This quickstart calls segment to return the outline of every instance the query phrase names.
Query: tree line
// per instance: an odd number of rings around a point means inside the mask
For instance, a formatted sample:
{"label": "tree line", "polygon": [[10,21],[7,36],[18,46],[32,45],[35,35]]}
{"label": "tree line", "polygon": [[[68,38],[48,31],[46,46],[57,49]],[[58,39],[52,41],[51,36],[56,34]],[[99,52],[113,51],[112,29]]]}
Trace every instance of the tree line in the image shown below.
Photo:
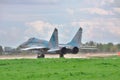
{"label": "tree line", "polygon": [[96,46],[97,50],[97,52],[120,52],[120,43],[116,44],[111,43],[113,42],[105,43],[97,43],[93,41],[89,41],[91,42],[87,42],[84,44],[82,45],[95,46]]}
{"label": "tree line", "polygon": [[119,52],[120,50],[120,44],[107,43],[107,44],[98,43],[97,46],[99,50],[99,51],[104,52]]}
{"label": "tree line", "polygon": [[0,55],[2,55],[3,51],[3,49],[1,45],[0,47]]}

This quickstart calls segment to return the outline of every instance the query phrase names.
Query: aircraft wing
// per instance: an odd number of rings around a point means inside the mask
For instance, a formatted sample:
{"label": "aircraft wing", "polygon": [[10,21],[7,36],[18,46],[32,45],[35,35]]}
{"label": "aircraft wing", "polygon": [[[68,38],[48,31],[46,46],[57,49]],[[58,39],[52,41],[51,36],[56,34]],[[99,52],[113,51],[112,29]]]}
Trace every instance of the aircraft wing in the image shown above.
{"label": "aircraft wing", "polygon": [[47,47],[42,46],[39,46],[35,47],[31,47],[20,49],[23,50],[33,50],[46,48]]}

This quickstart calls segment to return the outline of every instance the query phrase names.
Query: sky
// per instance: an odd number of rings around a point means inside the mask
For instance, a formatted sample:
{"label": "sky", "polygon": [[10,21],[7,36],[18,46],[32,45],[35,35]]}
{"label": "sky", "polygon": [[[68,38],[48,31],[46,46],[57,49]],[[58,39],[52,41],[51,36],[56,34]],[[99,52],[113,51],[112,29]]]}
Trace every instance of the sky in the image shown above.
{"label": "sky", "polygon": [[120,43],[120,0],[0,0],[0,45],[5,46],[17,47],[18,46],[29,38],[34,37],[41,39],[49,40],[53,31],[55,27],[58,28],[59,38],[59,43],[66,43],[70,41],[73,37],[79,28],[82,27],[83,29],[82,39],[82,43],[88,42],[89,41],[93,41],[103,43],[113,42],[114,43]]}

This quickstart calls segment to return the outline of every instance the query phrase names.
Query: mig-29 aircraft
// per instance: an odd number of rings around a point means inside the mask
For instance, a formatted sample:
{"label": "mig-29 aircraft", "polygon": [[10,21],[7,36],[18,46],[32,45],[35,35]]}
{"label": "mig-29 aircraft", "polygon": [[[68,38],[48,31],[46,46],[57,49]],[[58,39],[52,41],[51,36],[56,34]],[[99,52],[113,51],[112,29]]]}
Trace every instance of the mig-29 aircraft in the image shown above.
{"label": "mig-29 aircraft", "polygon": [[33,50],[38,52],[38,57],[37,55],[38,59],[40,57],[45,57],[46,52],[47,53],[51,54],[56,53],[60,54],[60,57],[64,57],[64,54],[68,53],[72,53],[75,54],[79,52],[79,50],[81,42],[82,32],[82,28],[80,28],[74,37],[71,41],[72,42],[70,42],[66,44],[59,44],[58,41],[58,30],[55,28],[53,33],[49,41],[39,39],[35,38],[30,38],[30,39],[19,46],[21,49],[22,50]]}

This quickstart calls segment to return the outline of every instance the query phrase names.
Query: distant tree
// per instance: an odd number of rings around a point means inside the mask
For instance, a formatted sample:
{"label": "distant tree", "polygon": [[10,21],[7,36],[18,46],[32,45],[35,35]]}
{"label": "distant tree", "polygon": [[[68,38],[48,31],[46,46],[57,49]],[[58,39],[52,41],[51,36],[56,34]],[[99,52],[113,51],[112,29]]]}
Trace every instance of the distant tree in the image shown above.
{"label": "distant tree", "polygon": [[95,44],[95,42],[91,41],[89,43],[90,46],[94,46]]}
{"label": "distant tree", "polygon": [[117,44],[117,47],[120,52],[120,44]]}
{"label": "distant tree", "polygon": [[111,47],[110,52],[114,52],[118,51],[118,47],[115,45]]}
{"label": "distant tree", "polygon": [[96,43],[93,41],[89,41],[91,42],[86,42],[85,45],[90,46],[97,46],[99,52],[116,52],[120,51],[120,44],[116,44],[116,45],[111,42],[106,44],[100,43]]}
{"label": "distant tree", "polygon": [[0,55],[2,55],[3,49],[1,45],[0,48]]}
{"label": "distant tree", "polygon": [[90,42],[86,42],[86,45],[91,46],[96,46],[96,42],[92,41],[88,41]]}
{"label": "distant tree", "polygon": [[107,45],[111,47],[111,46],[115,45],[112,43],[108,43]]}
{"label": "distant tree", "polygon": [[101,52],[105,52],[104,47],[105,49],[105,45],[101,43],[97,43],[97,47],[100,53]]}
{"label": "distant tree", "polygon": [[101,44],[103,43],[98,43],[97,46],[100,52],[113,52],[117,51],[118,47],[117,49],[117,45],[116,47],[113,43]]}
{"label": "distant tree", "polygon": [[104,51],[102,52],[109,52],[109,46],[107,44],[103,44],[102,50]]}
{"label": "distant tree", "polygon": [[114,48],[114,44],[112,43],[108,43],[107,46],[107,52],[113,52],[115,47]]}

